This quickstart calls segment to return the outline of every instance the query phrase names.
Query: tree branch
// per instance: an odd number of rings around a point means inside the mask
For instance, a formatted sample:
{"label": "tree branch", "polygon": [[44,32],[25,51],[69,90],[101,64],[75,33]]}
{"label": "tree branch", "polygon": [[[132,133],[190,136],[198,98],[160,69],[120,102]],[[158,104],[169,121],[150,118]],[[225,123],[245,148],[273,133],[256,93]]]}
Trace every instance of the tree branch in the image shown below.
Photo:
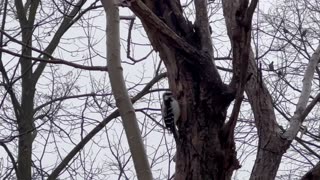
{"label": "tree branch", "polygon": [[[161,35],[165,37],[161,38],[162,39],[167,40],[176,48],[187,54],[187,56],[191,57],[193,58],[187,59],[189,63],[193,64],[198,63],[206,63],[205,60],[210,60],[210,56],[208,54],[199,52],[196,48],[191,45],[185,40],[179,36],[162,21],[140,0],[136,0],[132,2],[131,10],[138,16],[143,23],[148,24],[148,28],[153,28],[153,30],[157,31]],[[158,51],[157,47],[154,49]]]}
{"label": "tree branch", "polygon": [[301,119],[303,113],[306,109],[307,104],[311,93],[312,80],[313,80],[315,70],[320,58],[320,43],[317,48],[313,54],[309,62],[306,70],[304,75],[303,82],[302,91],[297,104],[296,109],[292,118],[291,117],[290,125],[286,132],[283,134],[283,138],[285,138],[289,140],[293,140],[300,128],[303,119]]}
{"label": "tree branch", "polygon": [[122,121],[123,126],[127,137],[127,140],[132,157],[136,173],[138,179],[151,180],[153,179],[151,170],[146,153],[146,152],[139,127],[137,118],[131,101],[130,100],[125,81],[123,75],[123,69],[121,65],[120,40],[120,26],[119,9],[113,0],[101,0],[102,3],[106,12],[107,22],[107,63],[109,67],[109,77],[112,91],[115,98],[116,104],[119,110]]}
{"label": "tree branch", "polygon": [[204,52],[208,52],[212,58],[213,56],[213,47],[211,39],[211,36],[209,28],[209,22],[207,10],[207,0],[196,0],[194,1],[195,5],[196,15],[195,25],[197,30],[199,31],[198,34],[200,36],[201,48]]}
{"label": "tree branch", "polygon": [[[48,178],[48,180],[56,180],[59,175],[61,172],[68,164],[72,159],[97,133],[102,129],[112,120],[120,115],[118,110],[116,110],[113,112],[88,133],[66,156],[53,171]],[[139,100],[141,98],[148,93],[149,93],[149,89],[156,83],[163,78],[166,77],[166,73],[162,73],[157,76],[154,77],[142,90],[131,99],[131,101],[133,104]]]}
{"label": "tree branch", "polygon": [[0,48],[0,52],[4,52],[10,54],[14,56],[21,57],[26,61],[31,60],[37,61],[43,63],[60,64],[67,65],[75,68],[87,70],[98,71],[108,71],[108,68],[105,66],[87,66],[74,63],[66,61],[67,60],[58,59],[51,56],[47,58],[49,58],[49,59],[33,57],[28,56],[13,52],[6,49]]}

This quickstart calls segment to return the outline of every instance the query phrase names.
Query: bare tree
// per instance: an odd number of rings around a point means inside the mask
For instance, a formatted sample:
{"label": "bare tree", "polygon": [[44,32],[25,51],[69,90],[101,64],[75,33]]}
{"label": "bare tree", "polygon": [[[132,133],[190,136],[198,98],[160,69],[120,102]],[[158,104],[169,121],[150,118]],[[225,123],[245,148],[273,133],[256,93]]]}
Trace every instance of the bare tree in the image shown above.
{"label": "bare tree", "polygon": [[[104,43],[104,24],[98,25],[91,24],[93,20],[102,20],[100,15],[104,12],[98,1],[88,2],[80,0],[76,2],[62,1],[50,1],[42,4],[37,1],[29,1],[23,6],[23,10],[19,8],[22,1],[9,2],[3,1],[1,12],[2,21],[1,32],[1,57],[0,66],[2,79],[1,83],[0,126],[0,144],[4,151],[1,150],[1,158],[5,158],[1,164],[0,179],[56,179],[63,178],[104,179],[117,177],[129,179],[135,176],[132,166],[131,155],[126,145],[121,124],[117,119],[119,115],[107,78],[108,69],[105,65],[105,51],[100,48]],[[156,65],[154,76],[141,74],[128,88],[132,103],[158,101],[157,92],[164,90],[162,85],[153,87],[167,75]],[[163,136],[162,126],[155,128],[156,124],[160,124],[156,116],[159,112],[159,108],[151,104],[138,111],[148,115],[143,118],[141,135],[145,139],[152,129],[157,129],[156,134]],[[164,163],[159,156],[165,159],[167,155],[157,152],[150,151],[152,167],[159,169]],[[137,59],[136,64],[150,56],[149,52],[141,60]],[[166,176],[162,169],[156,176]],[[132,61],[136,59],[135,55],[130,55]],[[155,64],[159,64],[159,60],[154,59]],[[153,115],[146,111],[155,111]],[[153,142],[148,145],[153,148]],[[18,25],[25,20],[25,24]],[[25,34],[29,35],[24,40]],[[21,16],[21,21],[17,15]],[[163,142],[161,146],[166,146]]]}
{"label": "bare tree", "polygon": [[[127,14],[120,17],[121,32],[120,47],[126,52],[122,57],[121,66],[124,70],[125,82],[122,87],[127,87],[126,105],[134,104],[137,121],[146,152],[139,154],[148,158],[154,179],[232,179],[244,178],[259,179],[289,179],[300,178],[304,174],[303,179],[317,178],[319,173],[319,105],[319,69],[317,65],[319,60],[319,7],[317,1],[285,1],[269,7],[257,1],[233,0],[214,1],[196,0],[183,2],[178,0],[168,1],[135,0],[122,2],[120,6],[128,6],[140,21]],[[127,145],[127,139],[120,119],[121,109],[117,108],[118,95],[111,91],[116,87],[110,84],[107,76],[111,66],[105,67],[105,27],[102,6],[97,2],[79,1],[26,1],[2,1],[1,7],[0,70],[2,80],[0,84],[0,142],[1,148],[0,179],[57,179],[61,178],[98,179],[135,179],[137,175],[134,170],[134,156]],[[176,143],[162,124],[160,114],[160,94],[167,89],[167,82],[161,80],[168,76],[170,90],[178,100],[182,110],[182,115],[178,123],[180,137]],[[252,168],[248,164],[255,156],[256,160]],[[134,110],[129,106],[131,115]],[[113,44],[106,47],[111,49]]]}
{"label": "bare tree", "polygon": [[[88,24],[93,18],[85,18],[87,12],[94,11],[101,6],[97,4],[98,1],[87,3],[81,0],[76,2],[54,1],[42,4],[38,1],[29,1],[25,4],[21,1],[9,2],[4,0],[2,5],[1,48],[1,60],[0,64],[2,81],[1,86],[1,133],[1,144],[10,159],[11,164],[2,169],[1,178],[33,179],[38,178],[44,179],[51,173],[50,178],[56,179],[61,170],[65,170],[64,175],[85,177],[100,176],[93,167],[94,161],[88,166],[87,153],[97,152],[105,147],[99,145],[95,148],[90,147],[87,152],[82,149],[86,143],[94,145],[96,140],[88,143],[107,123],[118,116],[118,111],[111,112],[115,107],[107,82],[103,79],[106,74],[107,68],[91,60],[101,54],[95,46],[99,43],[93,38],[91,33],[98,29],[89,24],[89,31],[86,30]],[[153,85],[166,76],[162,73],[157,75],[139,94],[132,99],[133,103],[143,97]],[[79,23],[87,36],[63,36],[71,29],[73,25]],[[68,146],[78,144],[68,156],[64,157]],[[51,162],[48,162],[48,151],[56,151]],[[89,41],[84,47],[79,46],[81,39]],[[80,156],[71,164],[67,164],[76,155]],[[75,162],[79,162],[84,172],[79,172],[79,168]],[[56,64],[61,64],[65,67],[69,66],[79,69],[63,68]],[[88,86],[83,86],[81,81],[88,82]],[[103,74],[98,74],[93,71],[103,71]],[[88,76],[90,80],[85,80],[82,76]],[[93,128],[92,134],[86,134]],[[61,141],[69,145],[62,146]],[[62,52],[68,61],[63,59]],[[96,117],[96,113],[100,114],[100,118]],[[88,73],[82,70],[92,70]],[[104,174],[101,179],[106,179]],[[79,43],[73,46],[73,42]],[[98,14],[103,11],[99,9]],[[125,157],[130,159],[130,155]],[[55,164],[60,165],[55,168]],[[100,171],[103,167],[98,167]]]}
{"label": "bare tree", "polygon": [[[319,60],[318,50],[314,51],[305,71],[301,94],[294,114],[287,129],[283,129],[277,124],[272,98],[263,80],[261,63],[257,63],[251,48],[251,29],[252,17],[258,1],[222,1],[224,15],[227,29],[232,49],[232,76],[230,85],[225,85],[221,80],[216,67],[212,62],[214,59],[211,45],[208,16],[206,12],[208,1],[194,0],[195,20],[194,25],[183,16],[183,11],[180,1],[159,1],[155,2],[135,0],[130,8],[141,20],[155,50],[158,51],[167,68],[170,87],[179,101],[182,109],[182,116],[178,125],[181,136],[181,143],[177,145],[177,154],[176,179],[230,179],[233,171],[240,167],[236,157],[234,141],[234,130],[243,97],[243,91],[246,91],[254,115],[258,136],[258,147],[256,161],[251,174],[251,179],[274,179],[283,155],[287,150],[300,129],[302,121],[314,106],[318,96],[307,106],[310,93],[311,83],[316,66]],[[226,111],[230,103],[235,98],[232,114],[226,123]],[[301,29],[301,35],[305,36],[306,32]],[[279,71],[277,76],[283,76]]]}

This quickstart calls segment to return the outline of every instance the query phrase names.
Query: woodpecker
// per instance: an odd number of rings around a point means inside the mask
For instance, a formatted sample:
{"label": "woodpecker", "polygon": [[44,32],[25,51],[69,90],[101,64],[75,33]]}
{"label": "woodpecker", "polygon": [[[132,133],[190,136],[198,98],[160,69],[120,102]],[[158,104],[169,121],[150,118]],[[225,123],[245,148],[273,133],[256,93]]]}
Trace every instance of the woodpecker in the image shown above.
{"label": "woodpecker", "polygon": [[163,94],[163,102],[161,106],[161,109],[164,122],[166,127],[173,135],[176,140],[177,140],[178,136],[178,132],[177,129],[176,124],[180,116],[180,109],[178,101],[174,98],[172,92],[168,91]]}

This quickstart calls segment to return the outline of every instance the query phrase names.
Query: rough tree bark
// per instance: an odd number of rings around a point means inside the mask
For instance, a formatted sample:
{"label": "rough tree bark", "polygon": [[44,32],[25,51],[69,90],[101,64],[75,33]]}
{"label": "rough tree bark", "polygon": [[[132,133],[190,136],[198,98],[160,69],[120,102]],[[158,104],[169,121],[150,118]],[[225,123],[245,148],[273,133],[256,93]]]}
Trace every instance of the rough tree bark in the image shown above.
{"label": "rough tree bark", "polygon": [[240,107],[245,84],[247,65],[250,47],[251,18],[257,2],[255,0],[248,9],[248,2],[244,0],[242,6],[237,7],[239,16],[247,18],[239,20],[245,25],[237,25],[241,28],[238,33],[234,38],[242,40],[235,47],[233,51],[235,60],[234,75],[231,85],[227,85],[223,83],[213,62],[214,60],[207,13],[206,8],[207,4],[206,0],[194,0],[196,12],[196,19],[194,24],[184,18],[180,2],[179,0],[168,1],[164,0],[155,1],[147,0],[142,1],[135,0],[130,7],[135,14],[141,19],[143,25],[154,48],[159,54],[167,68],[169,84],[170,88],[178,100],[181,107],[181,117],[178,123],[180,138],[177,144],[177,155],[175,179],[230,179],[234,170],[240,167],[237,161],[233,136],[233,132],[239,108],[234,111],[233,120],[230,120],[228,124],[225,124],[227,109],[233,99],[237,96],[238,107]]}
{"label": "rough tree bark", "polygon": [[[130,8],[140,19],[155,50],[158,51],[168,71],[168,77],[170,88],[180,103],[182,115],[178,123],[180,140],[177,146],[176,179],[230,179],[233,171],[239,167],[236,155],[233,133],[245,90],[252,108],[258,133],[259,139],[256,161],[250,179],[263,179],[267,180],[274,179],[278,170],[283,155],[289,147],[300,128],[301,123],[320,98],[316,98],[307,106],[311,83],[316,65],[319,61],[319,48],[314,52],[304,76],[302,92],[288,130],[282,130],[277,123],[272,103],[271,95],[262,80],[261,70],[258,70],[250,44],[251,36],[251,22],[258,0],[237,0],[222,0],[223,8],[228,34],[232,47],[233,78],[230,84],[226,85],[222,82],[214,64],[207,16],[205,0],[195,0],[196,19],[194,25],[183,17],[181,5],[179,0],[168,1],[164,0],[155,1],[147,0],[135,0]],[[230,103],[235,98],[235,104],[229,121],[225,124],[226,116],[226,110]]]}
{"label": "rough tree bark", "polygon": [[[224,0],[223,3],[223,7],[228,33],[233,49],[233,72],[239,74],[247,71],[246,75],[251,77],[247,81],[245,88],[246,93],[248,96],[254,114],[257,130],[258,128],[259,144],[258,153],[254,167],[251,175],[251,179],[274,179],[280,163],[282,155],[289,146],[290,145],[280,138],[280,130],[277,125],[272,103],[271,97],[267,89],[261,79],[261,74],[258,73],[258,70],[250,44],[250,37],[248,29],[250,29],[248,26],[252,19],[246,15],[243,11],[253,13],[254,9],[252,6],[246,9],[248,2],[243,1],[239,1],[239,5],[235,2]],[[241,60],[236,58],[241,58],[241,56],[246,56]],[[241,70],[237,73],[236,69]]]}
{"label": "rough tree bark", "polygon": [[[249,42],[245,44],[241,39],[246,37],[245,32],[241,32],[240,30],[243,23],[239,23],[239,18],[240,20],[238,8],[242,6],[235,2],[224,0],[223,3],[224,13],[229,37],[232,44],[234,58],[240,57],[234,54],[236,53],[240,54],[244,52],[250,52],[249,56],[246,55],[247,61],[247,74],[251,76],[246,85],[245,90],[252,108],[257,129],[259,140],[257,154],[255,162],[250,179],[253,180],[264,180],[275,179],[282,157],[296,136],[304,119],[314,106],[318,100],[317,98],[307,106],[308,99],[311,91],[311,84],[316,66],[319,61],[319,57],[320,47],[315,51],[309,63],[304,76],[302,92],[297,105],[295,113],[291,119],[289,128],[283,132],[277,123],[271,96],[268,90],[262,80],[261,70],[258,70],[254,55]],[[243,61],[239,61],[233,59],[233,67],[238,66],[241,68],[235,68],[242,70],[243,66]],[[235,52],[235,49],[241,49],[241,47],[249,50]],[[233,73],[241,73],[234,69]],[[251,8],[251,12],[255,9]],[[245,15],[243,18],[246,19]],[[250,6],[248,10],[250,11]],[[242,62],[238,64],[237,62]]]}
{"label": "rough tree bark", "polygon": [[248,83],[246,90],[250,103],[254,113],[255,121],[259,137],[258,150],[256,160],[250,178],[251,180],[258,179],[268,180],[269,179],[274,179],[278,170],[283,155],[289,147],[300,128],[301,123],[319,100],[319,94],[307,107],[307,100],[310,95],[310,90],[316,65],[319,61],[320,57],[320,45],[318,47],[312,56],[304,76],[302,92],[297,105],[296,106],[296,111],[291,119],[289,128],[283,132],[277,123],[272,104],[272,100],[268,91],[263,82],[257,83],[255,82],[259,82],[255,63],[253,53],[250,54],[249,65],[249,72],[255,73]]}

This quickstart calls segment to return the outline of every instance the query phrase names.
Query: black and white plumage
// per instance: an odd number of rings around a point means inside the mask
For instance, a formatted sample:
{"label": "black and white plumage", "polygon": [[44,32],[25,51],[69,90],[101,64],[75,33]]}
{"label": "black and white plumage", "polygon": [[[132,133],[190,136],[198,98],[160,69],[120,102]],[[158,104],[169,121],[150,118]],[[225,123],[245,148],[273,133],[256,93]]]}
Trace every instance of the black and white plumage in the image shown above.
{"label": "black and white plumage", "polygon": [[180,117],[180,109],[178,101],[174,98],[172,92],[168,91],[163,94],[163,102],[161,108],[163,118],[166,128],[168,128],[171,133],[173,133],[175,139],[177,140],[178,136],[178,134],[176,124],[178,120]]}

